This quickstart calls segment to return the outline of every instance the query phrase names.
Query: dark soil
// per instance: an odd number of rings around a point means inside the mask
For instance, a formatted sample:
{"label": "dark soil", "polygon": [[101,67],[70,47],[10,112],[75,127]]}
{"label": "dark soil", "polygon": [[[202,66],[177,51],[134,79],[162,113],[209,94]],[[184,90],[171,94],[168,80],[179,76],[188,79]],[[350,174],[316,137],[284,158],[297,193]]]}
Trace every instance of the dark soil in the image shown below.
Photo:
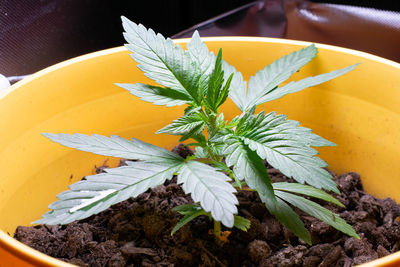
{"label": "dark soil", "polygon": [[[309,246],[297,238],[270,215],[255,193],[250,191],[242,191],[236,194],[240,202],[239,214],[251,220],[251,228],[247,233],[236,229],[224,229],[232,231],[227,244],[217,244],[209,231],[214,225],[205,217],[199,217],[172,236],[170,232],[181,216],[170,210],[177,205],[191,203],[191,198],[185,195],[174,179],[139,196],[115,205],[103,212],[81,221],[62,226],[50,226],[18,227],[15,234],[16,239],[44,253],[67,262],[82,266],[321,266],[350,266],[370,261],[382,257],[399,250],[400,242],[400,230],[399,225],[400,205],[388,198],[381,200],[367,194],[363,191],[359,175],[355,173],[347,173],[334,177],[342,193],[338,198],[348,208],[346,209],[324,203],[326,207],[336,212],[355,228],[361,239],[350,238],[326,224],[304,214],[301,216],[312,236],[313,246]],[[288,180],[275,169],[269,168],[268,171],[274,181]],[[181,146],[172,150],[186,157],[192,152]]]}

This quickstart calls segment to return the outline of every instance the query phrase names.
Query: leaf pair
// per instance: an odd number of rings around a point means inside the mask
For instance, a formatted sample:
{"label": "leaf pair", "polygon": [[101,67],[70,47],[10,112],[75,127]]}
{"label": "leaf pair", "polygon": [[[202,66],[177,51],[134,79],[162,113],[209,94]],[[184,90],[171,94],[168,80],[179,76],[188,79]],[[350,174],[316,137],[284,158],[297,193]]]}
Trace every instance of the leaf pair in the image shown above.
{"label": "leaf pair", "polygon": [[[327,165],[324,161],[314,155],[318,153],[310,146],[328,146],[334,144],[312,133],[310,129],[300,127],[298,122],[289,120],[283,115],[277,115],[273,112],[266,115],[262,112],[257,115],[249,115],[252,113],[247,113],[237,120],[237,127],[234,133],[226,135],[226,142],[229,143],[224,152],[230,165],[235,165],[234,158],[239,156],[231,151],[232,147],[236,147],[242,150],[251,149],[262,159],[266,160],[269,164],[278,169],[285,175],[292,178],[301,183],[307,183],[315,187],[325,189],[339,193],[331,175],[324,169]],[[243,166],[242,163],[237,166]]]}
{"label": "leaf pair", "polygon": [[285,81],[294,73],[314,58],[317,53],[317,49],[314,44],[283,57],[275,61],[258,72],[254,76],[250,76],[248,89],[240,74],[231,66],[224,65],[226,73],[232,73],[238,77],[230,91],[229,96],[235,103],[241,111],[246,112],[255,106],[280,98],[287,94],[297,92],[306,88],[320,84],[342,75],[354,69],[358,64],[313,77],[308,77],[296,82],[291,82],[278,88],[281,83]]}
{"label": "leaf pair", "polygon": [[155,34],[153,30],[148,30],[142,25],[137,25],[122,16],[123,26],[125,30],[124,36],[128,43],[126,47],[133,52],[132,57],[139,64],[138,66],[148,78],[165,87],[164,88],[142,84],[116,84],[126,89],[143,100],[157,104],[171,106],[192,103],[197,106],[201,106],[206,90],[209,76],[213,69],[215,61],[215,56],[210,53],[207,48],[204,48],[197,32],[188,44],[188,50],[184,51],[180,46],[175,46],[171,39],[166,39],[160,34]]}
{"label": "leaf pair", "polygon": [[157,131],[156,133],[166,133],[174,135],[182,135],[181,142],[191,137],[196,136],[202,135],[204,129],[206,124],[206,118],[201,113],[197,112],[192,112],[174,121],[170,124],[163,128]]}
{"label": "leaf pair", "polygon": [[169,151],[135,139],[130,141],[117,136],[106,137],[99,135],[88,136],[81,134],[68,135],[64,134],[43,134],[57,143],[81,150],[98,154],[131,159],[140,161],[128,162],[128,166],[104,170],[107,172],[85,177],[86,179],[70,185],[70,191],[66,191],[58,195],[59,200],[48,207],[53,210],[34,223],[59,224],[64,224],[89,217],[106,209],[112,205],[118,203],[131,197],[135,197],[149,189],[162,184],[168,179],[171,179],[177,172],[178,184],[182,184],[183,191],[190,195],[195,202],[199,202],[202,208],[211,214],[213,218],[221,222],[228,227],[232,227],[234,223],[234,216],[237,212],[236,206],[238,202],[234,194],[236,191],[229,182],[230,178],[210,166],[203,163],[191,160],[186,161],[179,156]]}
{"label": "leaf pair", "polygon": [[[333,213],[314,202],[296,194],[301,194],[324,200],[343,207],[343,205],[328,194],[316,188],[322,188],[339,193],[335,183],[329,173],[323,167],[327,166],[325,162],[314,156],[317,152],[309,146],[335,145],[334,144],[312,133],[310,129],[300,127],[298,122],[288,120],[282,115],[277,115],[273,112],[266,115],[262,112],[257,115],[253,115],[254,110],[234,119],[236,126],[235,132],[226,135],[224,141],[226,145],[223,152],[228,166],[233,166],[234,174],[241,179],[245,179],[247,185],[258,192],[260,199],[265,203],[267,208],[278,220],[289,228],[294,233],[308,243],[311,243],[309,233],[297,214],[290,208],[289,204],[331,225],[337,229],[349,235],[357,237],[353,229],[343,220]],[[284,175],[295,179],[298,183],[272,183],[264,166],[263,159],[275,168],[279,169]],[[304,185],[299,183],[307,183],[312,186]]]}
{"label": "leaf pair", "polygon": [[288,204],[298,208],[304,212],[330,225],[336,229],[350,236],[358,238],[359,237],[352,227],[337,215],[313,201],[303,197],[302,195],[326,201],[342,207],[345,207],[340,202],[330,195],[321,190],[309,186],[296,183],[290,183],[282,182],[280,183],[274,183],[273,186],[277,199],[276,206],[267,206],[270,212],[282,223],[286,226],[296,235],[307,243],[311,245],[311,237],[300,218],[291,208]]}

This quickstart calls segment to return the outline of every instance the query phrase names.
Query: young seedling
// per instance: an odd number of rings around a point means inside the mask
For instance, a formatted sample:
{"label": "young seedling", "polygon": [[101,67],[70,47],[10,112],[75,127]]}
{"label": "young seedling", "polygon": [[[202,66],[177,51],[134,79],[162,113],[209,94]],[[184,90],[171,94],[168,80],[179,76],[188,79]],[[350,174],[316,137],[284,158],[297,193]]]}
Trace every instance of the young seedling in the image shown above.
{"label": "young seedling", "polygon": [[[143,100],[158,105],[174,106],[187,105],[183,116],[156,132],[182,136],[180,140],[193,139],[191,145],[196,147],[195,155],[185,158],[164,149],[136,139],[128,140],[114,135],[110,137],[98,135],[70,134],[42,134],[50,139],[65,146],[102,155],[130,159],[125,166],[107,169],[105,173],[90,176],[69,186],[70,190],[57,195],[59,200],[48,206],[51,210],[35,223],[52,224],[65,224],[88,217],[131,197],[135,197],[149,189],[162,184],[175,175],[184,192],[190,195],[195,204],[179,206],[173,209],[185,216],[173,229],[172,234],[196,217],[203,215],[209,216],[214,222],[214,235],[222,239],[221,224],[229,228],[235,227],[246,231],[250,226],[250,221],[238,215],[236,192],[243,189],[256,191],[270,213],[302,240],[311,244],[310,234],[291,206],[295,207],[347,234],[358,238],[356,232],[341,218],[312,200],[319,199],[343,206],[339,201],[323,190],[340,193],[330,173],[324,169],[328,165],[316,156],[317,151],[310,147],[330,146],[334,144],[312,133],[310,129],[299,126],[299,122],[287,120],[286,116],[273,113],[255,113],[256,106],[294,92],[323,83],[353,70],[356,65],[278,86],[317,55],[317,48],[312,45],[278,59],[249,78],[248,88],[240,72],[222,60],[222,50],[215,56],[200,39],[199,34],[195,32],[185,51],[171,40],[123,17],[124,37],[128,43],[126,47],[133,52],[132,57],[146,76],[162,86],[142,84],[116,84]],[[229,96],[242,113],[230,121],[225,120],[219,109]],[[295,183],[282,182],[272,183],[264,164],[264,160],[290,178],[295,179]]]}

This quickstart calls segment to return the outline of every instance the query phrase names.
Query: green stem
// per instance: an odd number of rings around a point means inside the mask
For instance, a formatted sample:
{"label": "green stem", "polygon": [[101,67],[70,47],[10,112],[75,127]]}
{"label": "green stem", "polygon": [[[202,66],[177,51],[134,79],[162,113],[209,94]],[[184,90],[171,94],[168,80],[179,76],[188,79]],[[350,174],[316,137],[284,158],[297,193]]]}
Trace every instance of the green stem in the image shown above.
{"label": "green stem", "polygon": [[207,164],[211,164],[215,162],[215,161],[214,159],[204,158],[197,158],[193,159],[193,160],[201,162]]}
{"label": "green stem", "polygon": [[[206,117],[208,121],[207,126],[209,128],[208,131],[209,135],[208,138],[207,143],[209,143],[208,140],[211,138],[216,134],[217,130],[217,116],[213,116],[207,113],[205,110],[201,109],[201,113]],[[211,149],[211,147],[207,144],[207,150],[211,158],[212,159],[216,161],[220,161],[223,159],[215,155],[214,154]]]}
{"label": "green stem", "polygon": [[207,145],[207,150],[212,160],[216,161],[220,161],[219,160],[213,153],[210,147],[210,146]]}
{"label": "green stem", "polygon": [[216,238],[220,239],[221,233],[221,223],[218,221],[214,220],[214,229],[213,233]]}
{"label": "green stem", "polygon": [[216,120],[217,122],[217,116],[214,114],[210,114],[205,111],[206,110],[201,109],[201,111],[203,114],[207,119],[209,128],[209,132],[210,134],[209,139],[215,134],[217,129],[217,125]]}
{"label": "green stem", "polygon": [[208,121],[209,117],[208,115],[203,109],[203,108],[200,109],[201,113],[207,118]]}
{"label": "green stem", "polygon": [[210,120],[210,134],[209,139],[213,137],[215,134],[217,129],[215,128],[217,128],[216,121],[216,117]]}

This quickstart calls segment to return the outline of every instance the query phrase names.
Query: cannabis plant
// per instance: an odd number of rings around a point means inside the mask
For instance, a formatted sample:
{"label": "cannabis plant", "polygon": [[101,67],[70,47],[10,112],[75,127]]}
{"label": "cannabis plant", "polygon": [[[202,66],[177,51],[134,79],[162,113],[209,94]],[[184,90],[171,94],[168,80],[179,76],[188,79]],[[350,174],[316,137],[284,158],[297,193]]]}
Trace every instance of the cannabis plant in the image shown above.
{"label": "cannabis plant", "polygon": [[[342,206],[340,202],[325,191],[340,193],[330,173],[324,168],[328,165],[316,156],[317,152],[311,147],[330,146],[334,144],[312,133],[310,129],[299,126],[299,122],[291,120],[274,112],[255,114],[255,108],[261,104],[327,81],[353,70],[356,65],[281,85],[288,78],[316,56],[317,48],[312,45],[278,59],[249,78],[248,87],[240,72],[222,59],[222,49],[216,55],[210,52],[196,31],[188,43],[186,51],[172,41],[123,17],[124,36],[127,42],[126,48],[133,52],[132,57],[147,77],[156,82],[159,86],[138,83],[134,84],[116,84],[143,100],[167,107],[185,105],[184,115],[158,131],[157,134],[169,134],[181,136],[181,141],[192,139],[191,146],[196,147],[194,156],[185,158],[164,149],[136,139],[128,140],[114,135],[110,137],[98,135],[70,134],[43,134],[53,141],[69,147],[102,155],[130,159],[125,166],[107,169],[102,173],[90,176],[69,186],[70,190],[57,195],[59,200],[49,205],[50,210],[36,223],[53,224],[65,224],[88,217],[104,210],[112,205],[138,195],[176,176],[184,192],[190,195],[194,203],[174,208],[184,216],[172,231],[174,232],[197,216],[206,215],[214,221],[214,235],[221,235],[221,223],[227,228],[236,227],[246,231],[250,226],[250,221],[238,215],[236,190],[255,190],[270,213],[295,234],[309,244],[310,236],[303,223],[292,207],[297,208],[351,236],[357,237],[355,231],[340,217],[313,201],[319,199]],[[230,121],[226,120],[219,109],[229,96],[242,113]],[[290,178],[297,182],[272,182],[267,172],[264,160]]]}

